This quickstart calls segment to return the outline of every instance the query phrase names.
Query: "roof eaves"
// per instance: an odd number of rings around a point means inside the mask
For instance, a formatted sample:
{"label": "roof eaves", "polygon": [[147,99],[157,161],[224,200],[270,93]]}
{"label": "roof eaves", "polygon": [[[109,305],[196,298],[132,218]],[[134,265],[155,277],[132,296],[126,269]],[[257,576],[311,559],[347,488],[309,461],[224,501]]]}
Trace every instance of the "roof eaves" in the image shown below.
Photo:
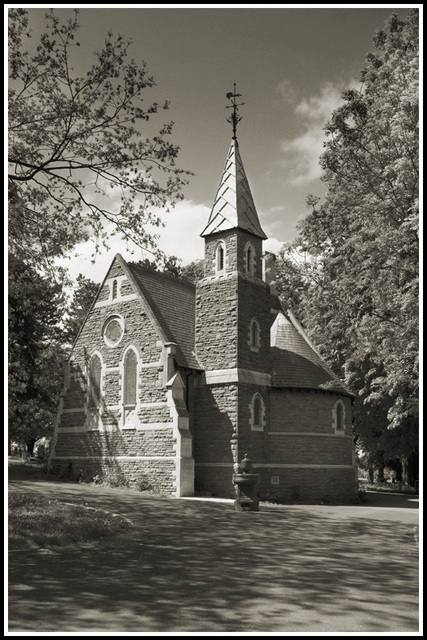
{"label": "roof eaves", "polygon": [[164,329],[159,322],[148,301],[143,294],[138,284],[135,279],[131,269],[129,267],[126,262],[120,254],[116,254],[116,257],[123,268],[133,288],[135,293],[140,301],[148,317],[158,332],[160,339],[164,344],[170,342]]}
{"label": "roof eaves", "polygon": [[104,285],[108,275],[114,262],[119,256],[122,260],[121,254],[116,254],[111,262],[109,267],[106,272],[106,274],[99,286],[96,294],[87,312],[78,332],[73,342],[67,361],[68,361],[72,358],[74,348],[77,342],[89,316],[92,310],[98,299],[100,293]]}

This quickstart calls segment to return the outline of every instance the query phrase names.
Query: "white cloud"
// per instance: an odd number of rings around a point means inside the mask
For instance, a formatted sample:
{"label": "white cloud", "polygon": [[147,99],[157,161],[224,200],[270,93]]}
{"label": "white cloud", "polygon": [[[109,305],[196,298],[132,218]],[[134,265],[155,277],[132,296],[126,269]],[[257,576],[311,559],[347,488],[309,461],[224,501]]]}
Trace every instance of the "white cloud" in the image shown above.
{"label": "white cloud", "polygon": [[283,101],[292,104],[296,102],[297,98],[296,91],[291,85],[289,80],[286,79],[279,83],[276,89],[277,92]]}
{"label": "white cloud", "polygon": [[[164,228],[154,229],[160,236],[158,243],[159,248],[163,250],[166,255],[174,255],[181,259],[184,265],[204,257],[204,240],[199,236],[205,227],[210,213],[210,208],[203,204],[198,204],[188,200],[183,200],[176,205],[169,214],[160,211],[161,218],[167,222]],[[109,249],[101,249],[94,262],[92,262],[92,255],[94,251],[94,242],[85,242],[76,246],[70,258],[65,261],[60,261],[62,265],[67,267],[71,278],[75,281],[80,273],[99,283],[103,280],[114,257],[119,252],[125,260],[134,261],[147,258],[152,259],[151,254],[117,237],[112,237]],[[274,230],[277,225],[273,222],[266,227],[269,237],[264,243],[264,250],[277,254],[283,246],[283,242],[274,237]]]}
{"label": "white cloud", "polygon": [[320,93],[303,99],[296,107],[296,113],[301,116],[303,120],[317,124],[324,124],[329,120],[332,113],[337,107],[341,98],[341,94],[345,86],[341,83],[337,85],[327,82],[320,88]]}
{"label": "white cloud", "polygon": [[283,164],[287,171],[287,177],[289,182],[294,185],[304,184],[321,178],[322,172],[319,162],[319,158],[323,150],[323,144],[324,134],[323,130],[316,129],[312,129],[292,140],[282,142],[282,149],[284,153],[284,159]]}
{"label": "white cloud", "polygon": [[268,238],[268,239],[264,241],[264,251],[270,252],[276,254],[278,254],[283,247],[284,243],[275,238]]}
{"label": "white cloud", "polygon": [[335,85],[328,82],[321,87],[319,93],[303,99],[296,105],[295,114],[299,119],[301,127],[305,131],[292,139],[282,140],[281,145],[284,157],[280,164],[285,168],[288,181],[294,185],[304,184],[319,179],[322,173],[319,163],[319,158],[323,151],[323,143],[326,139],[324,128],[332,113],[340,104],[342,91],[348,87],[341,83]]}
{"label": "white cloud", "polygon": [[[166,227],[150,229],[148,231],[159,234],[158,246],[167,255],[175,255],[185,264],[204,257],[204,243],[200,235],[206,224],[209,216],[210,210],[207,206],[187,200],[182,200],[168,214],[163,211],[158,212],[160,216],[166,223]],[[110,240],[110,250],[102,248],[94,263],[92,263],[92,256],[95,244],[91,241],[77,245],[72,253],[72,257],[60,263],[68,268],[70,276],[73,280],[81,273],[97,282],[101,282],[116,253],[120,253],[125,260],[134,261],[146,258],[151,259],[151,254],[142,250],[138,247],[115,236]]]}

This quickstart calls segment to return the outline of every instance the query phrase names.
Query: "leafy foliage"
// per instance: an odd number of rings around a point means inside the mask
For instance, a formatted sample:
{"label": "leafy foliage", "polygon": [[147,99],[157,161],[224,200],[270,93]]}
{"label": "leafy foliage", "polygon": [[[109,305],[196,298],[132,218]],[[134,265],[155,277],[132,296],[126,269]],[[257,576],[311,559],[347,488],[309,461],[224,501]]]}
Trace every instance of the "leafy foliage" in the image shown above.
{"label": "leafy foliage", "polygon": [[65,304],[61,286],[42,276],[12,254],[9,258],[9,284],[8,293],[9,329],[8,336],[9,358],[8,389],[9,437],[20,442],[28,442],[42,436],[51,436],[58,395],[61,387],[62,364],[65,354],[62,348],[62,331],[59,324],[65,309]]}
{"label": "leafy foliage", "polygon": [[169,104],[145,103],[142,94],[156,86],[144,63],[128,59],[129,42],[109,32],[102,49],[94,54],[96,60],[84,75],[75,74],[73,66],[79,44],[76,38],[78,27],[78,9],[69,21],[62,25],[52,9],[46,16],[46,28],[35,50],[32,46],[27,10],[13,7],[9,12],[9,202],[9,227],[10,249],[14,254],[40,268],[52,268],[52,259],[63,256],[78,243],[93,237],[104,244],[110,232],[135,241],[139,246],[155,248],[156,237],[147,232],[147,224],[158,226],[162,223],[153,209],[167,207],[183,197],[181,191],[189,173],[175,167],[178,149],[170,140],[173,122],[165,123],[149,138],[151,120],[159,111],[168,109]]}
{"label": "leafy foliage", "polygon": [[[316,209],[319,200],[312,195],[306,200],[313,210],[301,223],[296,241],[282,252],[279,276],[281,291],[286,304],[296,309],[311,336],[335,370],[358,396],[355,406],[355,430],[360,445],[375,458],[406,456],[417,449],[418,391],[418,197],[419,183],[418,160],[418,12],[413,9],[403,21],[393,14],[374,39],[376,51],[368,55],[360,77],[362,89],[344,92],[342,105],[335,111],[326,127],[327,141],[320,162],[328,189],[324,203]],[[297,251],[300,259],[294,260]]]}
{"label": "leafy foliage", "polygon": [[80,273],[76,280],[76,284],[74,288],[71,300],[67,310],[67,316],[64,323],[64,329],[65,339],[72,345],[76,338],[91,307],[99,288],[98,284]]}
{"label": "leafy foliage", "polygon": [[194,283],[195,284],[196,282],[204,277],[204,259],[197,259],[186,265],[182,269],[182,277]]}
{"label": "leafy foliage", "polygon": [[162,224],[155,210],[172,206],[180,199],[189,173],[175,167],[178,149],[170,140],[173,122],[166,122],[153,129],[152,120],[170,106],[145,101],[145,94],[156,86],[143,61],[139,64],[128,57],[129,42],[108,32],[103,48],[94,54],[93,62],[84,73],[76,73],[72,67],[79,65],[78,11],[63,25],[52,9],[46,15],[46,27],[37,44],[32,40],[28,13],[24,8],[9,8],[9,125],[8,129],[9,251],[9,435],[22,442],[51,433],[61,377],[64,343],[75,338],[98,287],[89,279],[81,275],[67,316],[59,282],[68,284],[65,271],[55,267],[55,260],[65,256],[79,242],[96,237],[97,247],[115,233],[157,253],[155,236],[147,231],[147,224],[155,227]]}
{"label": "leafy foliage", "polygon": [[192,262],[187,265],[183,266],[181,260],[175,256],[170,256],[159,262],[151,261],[147,259],[134,262],[133,264],[155,272],[166,274],[181,280],[185,280],[194,284],[200,279],[203,278],[204,272],[204,261],[200,259]]}

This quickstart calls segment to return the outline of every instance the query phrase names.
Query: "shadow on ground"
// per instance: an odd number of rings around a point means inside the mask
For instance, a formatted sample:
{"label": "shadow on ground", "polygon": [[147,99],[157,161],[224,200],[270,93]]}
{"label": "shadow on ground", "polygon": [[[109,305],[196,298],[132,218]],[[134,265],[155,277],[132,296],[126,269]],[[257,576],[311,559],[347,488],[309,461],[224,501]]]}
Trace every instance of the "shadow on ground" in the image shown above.
{"label": "shadow on ground", "polygon": [[96,548],[82,547],[55,552],[47,550],[10,554],[9,577],[10,582],[9,631],[64,632],[215,632],[411,632],[418,630],[418,553],[412,526],[370,519],[325,517],[309,510],[266,507],[256,513],[235,513],[232,504],[155,498],[134,492],[43,481],[20,481],[12,484],[11,489],[39,493],[124,514],[134,523],[125,534],[114,539],[101,541]]}

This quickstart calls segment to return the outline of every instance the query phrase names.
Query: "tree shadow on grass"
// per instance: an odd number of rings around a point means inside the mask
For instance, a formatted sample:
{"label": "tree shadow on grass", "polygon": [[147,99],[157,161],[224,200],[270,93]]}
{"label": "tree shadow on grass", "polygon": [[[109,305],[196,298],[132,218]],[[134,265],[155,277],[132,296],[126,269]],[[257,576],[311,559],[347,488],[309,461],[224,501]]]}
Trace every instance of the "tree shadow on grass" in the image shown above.
{"label": "tree shadow on grass", "polygon": [[[417,609],[418,587],[418,554],[411,526],[380,521],[326,517],[303,510],[267,507],[256,513],[236,513],[231,503],[211,503],[147,497],[134,492],[87,487],[57,484],[54,497],[125,514],[134,524],[126,533],[115,538],[100,540],[98,546],[10,555],[9,577],[10,581],[9,631],[78,632],[222,632],[357,631],[374,632],[418,630]],[[43,492],[51,483],[31,484],[32,490]],[[25,490],[26,483],[20,483],[20,490]]]}

